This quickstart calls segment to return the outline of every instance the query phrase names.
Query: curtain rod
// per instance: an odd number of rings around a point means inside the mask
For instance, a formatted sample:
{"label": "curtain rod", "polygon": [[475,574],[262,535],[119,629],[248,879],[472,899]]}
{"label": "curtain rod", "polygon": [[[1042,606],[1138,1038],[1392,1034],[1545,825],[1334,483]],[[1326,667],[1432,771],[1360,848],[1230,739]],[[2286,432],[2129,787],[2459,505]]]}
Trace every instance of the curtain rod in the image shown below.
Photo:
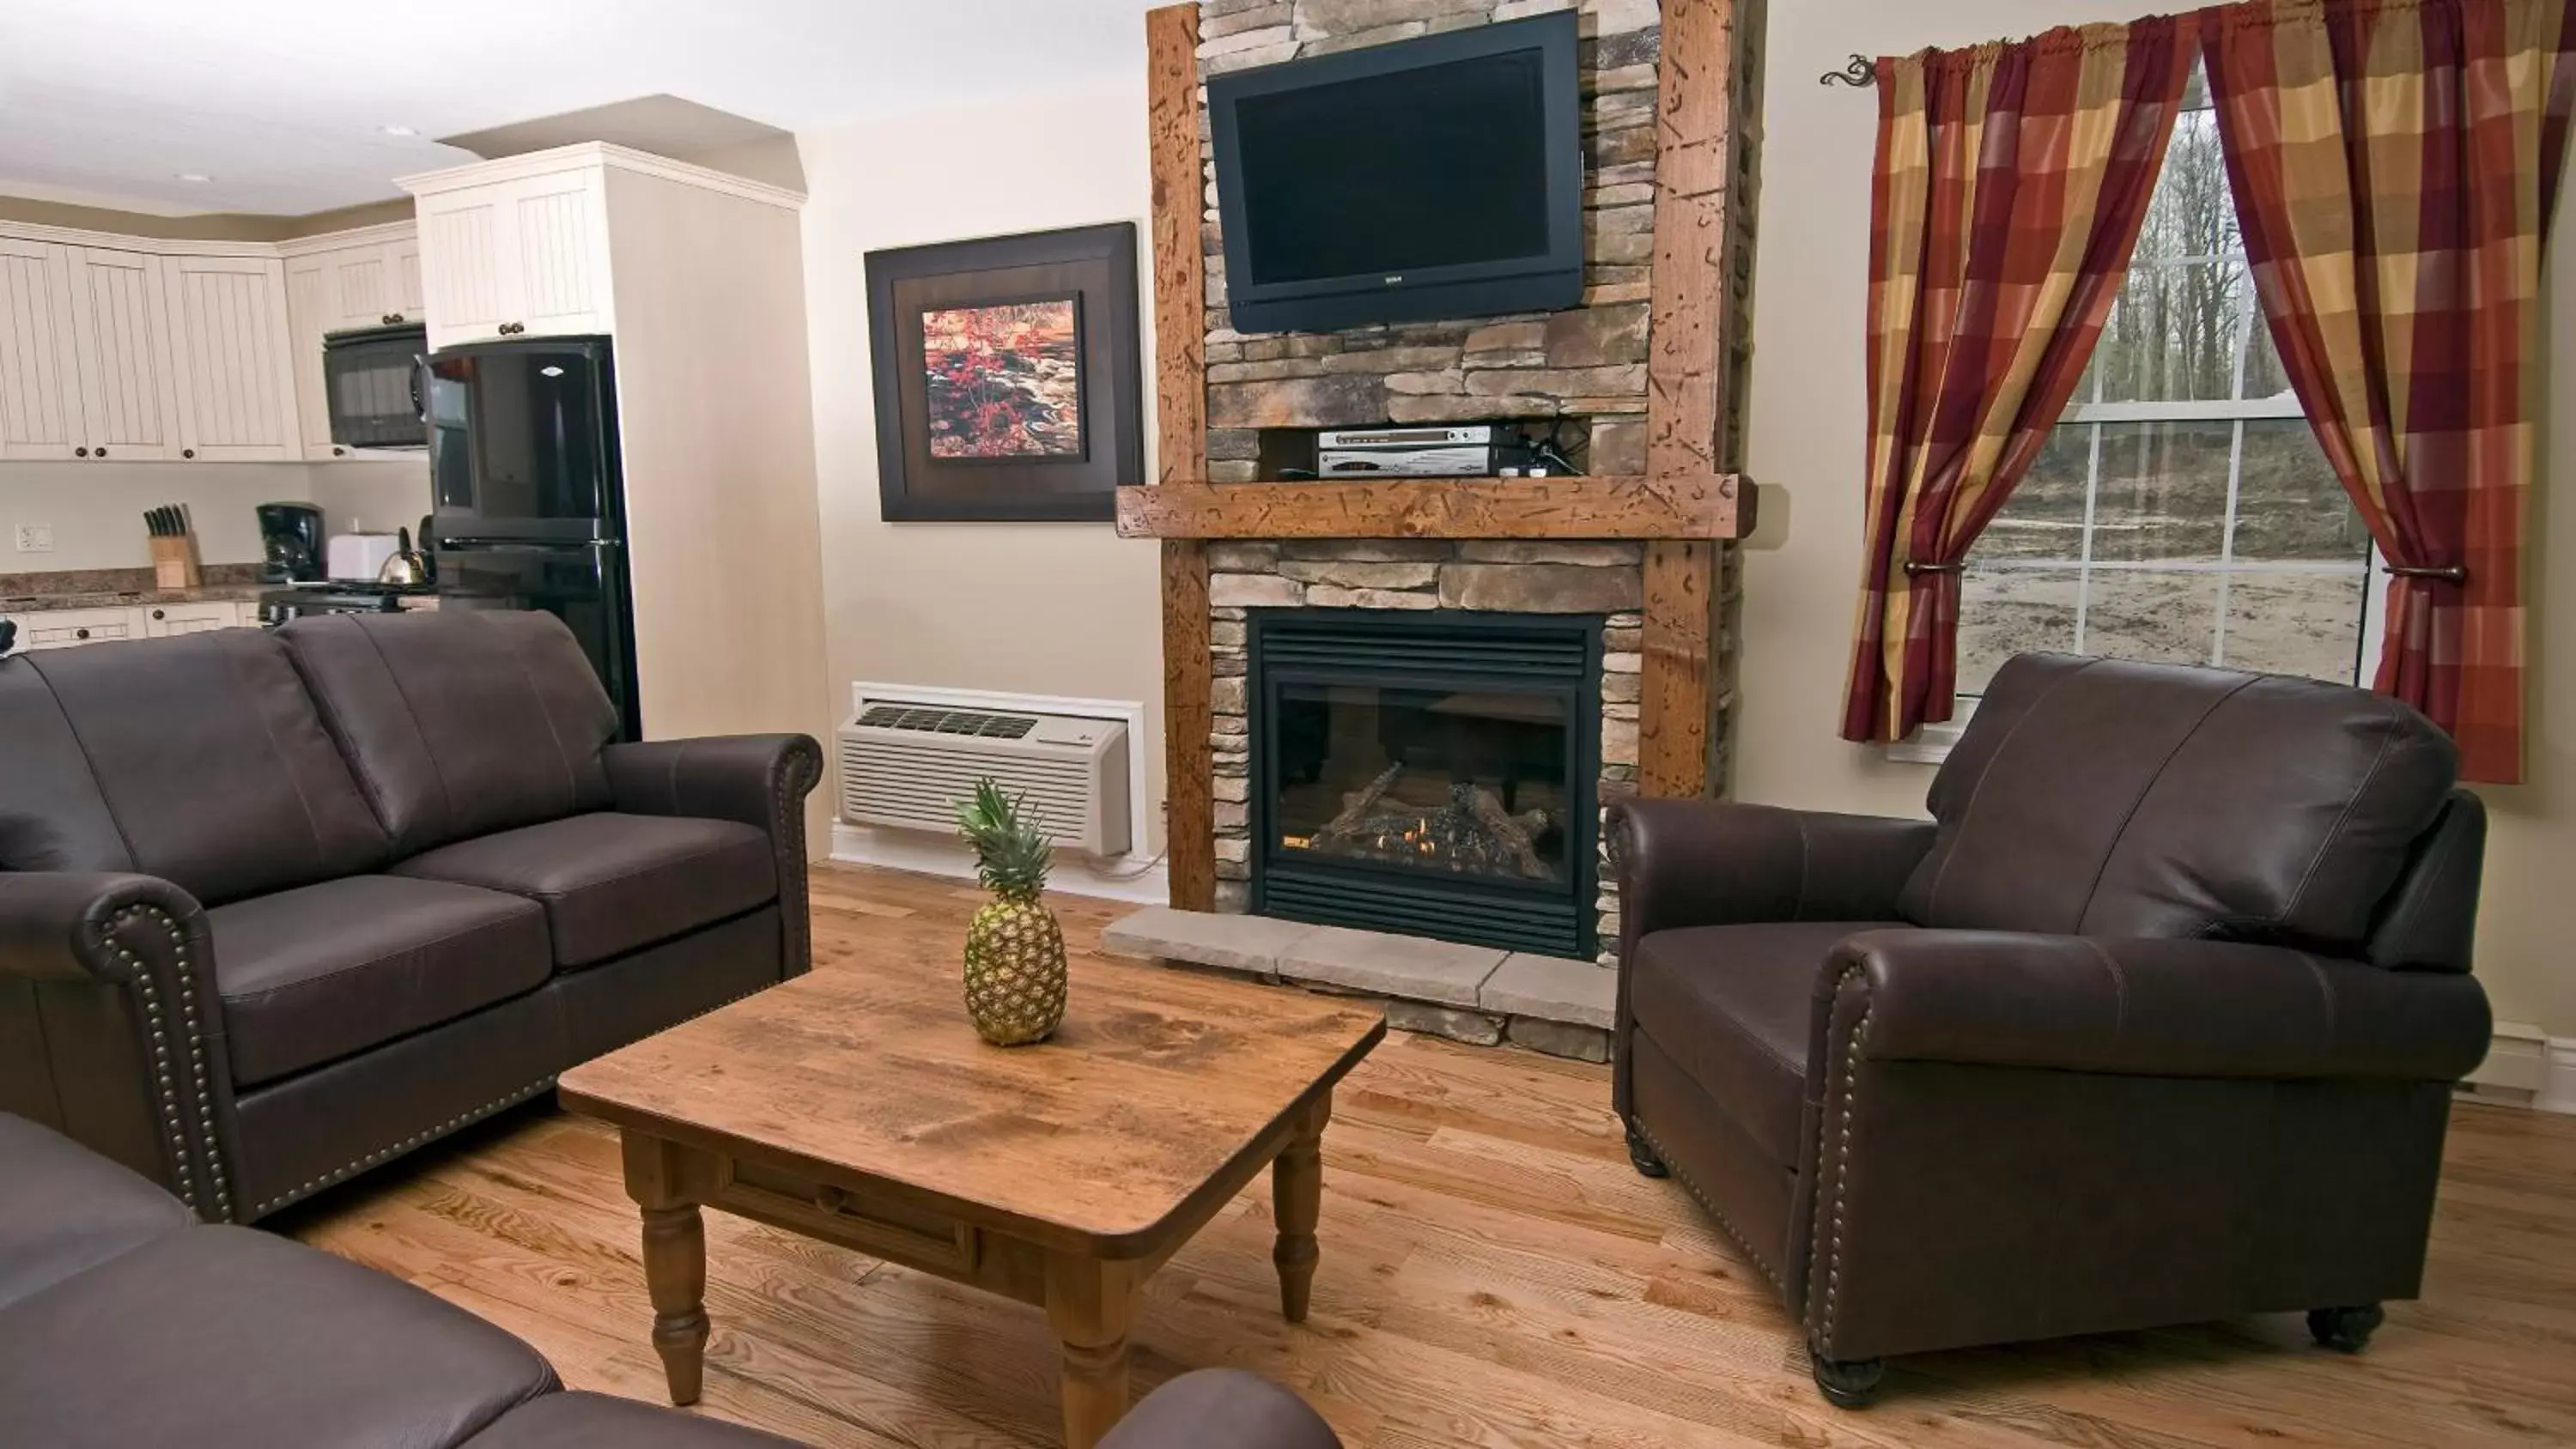
{"label": "curtain rod", "polygon": [[1820,77],[1820,84],[1829,87],[1840,84],[1857,89],[1874,88],[1878,80],[1876,65],[1868,56],[1854,53],[1845,69],[1826,73]]}

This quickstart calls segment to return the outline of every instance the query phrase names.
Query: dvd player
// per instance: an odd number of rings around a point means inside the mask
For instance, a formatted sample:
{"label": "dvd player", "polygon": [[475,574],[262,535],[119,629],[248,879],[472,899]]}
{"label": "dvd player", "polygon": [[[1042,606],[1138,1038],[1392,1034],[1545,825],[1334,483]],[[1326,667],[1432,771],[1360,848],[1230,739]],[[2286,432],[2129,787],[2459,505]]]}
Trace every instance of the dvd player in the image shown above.
{"label": "dvd player", "polygon": [[1496,471],[1502,428],[1486,425],[1322,429],[1317,436],[1319,476],[1389,475],[1433,477],[1491,476]]}

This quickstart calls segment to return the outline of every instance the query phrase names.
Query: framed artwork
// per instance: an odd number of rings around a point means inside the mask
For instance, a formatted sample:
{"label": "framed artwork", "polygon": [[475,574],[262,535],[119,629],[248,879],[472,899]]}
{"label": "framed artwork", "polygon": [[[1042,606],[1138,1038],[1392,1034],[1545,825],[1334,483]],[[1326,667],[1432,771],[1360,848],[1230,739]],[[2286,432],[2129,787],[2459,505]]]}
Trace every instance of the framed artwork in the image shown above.
{"label": "framed artwork", "polygon": [[1114,488],[1142,474],[1141,357],[1135,226],[1118,224],[871,252],[865,258],[883,517],[889,521],[1108,521],[1114,516]]}

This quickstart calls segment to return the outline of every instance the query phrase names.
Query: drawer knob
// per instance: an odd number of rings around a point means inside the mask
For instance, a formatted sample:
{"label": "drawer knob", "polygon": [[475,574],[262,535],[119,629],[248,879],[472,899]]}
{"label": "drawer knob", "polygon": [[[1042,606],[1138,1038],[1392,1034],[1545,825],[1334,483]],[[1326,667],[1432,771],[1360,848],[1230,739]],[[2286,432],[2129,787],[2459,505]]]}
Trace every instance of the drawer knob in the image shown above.
{"label": "drawer knob", "polygon": [[87,458],[89,455],[89,449],[85,446],[76,448],[75,456],[78,458]]}
{"label": "drawer knob", "polygon": [[182,455],[184,459],[192,459],[196,456],[194,448],[183,449]]}
{"label": "drawer knob", "polygon": [[102,446],[94,449],[94,456],[103,459],[108,456],[108,451],[106,447]]}
{"label": "drawer knob", "polygon": [[80,640],[88,640],[91,636],[91,629],[84,627],[75,630],[75,637]]}

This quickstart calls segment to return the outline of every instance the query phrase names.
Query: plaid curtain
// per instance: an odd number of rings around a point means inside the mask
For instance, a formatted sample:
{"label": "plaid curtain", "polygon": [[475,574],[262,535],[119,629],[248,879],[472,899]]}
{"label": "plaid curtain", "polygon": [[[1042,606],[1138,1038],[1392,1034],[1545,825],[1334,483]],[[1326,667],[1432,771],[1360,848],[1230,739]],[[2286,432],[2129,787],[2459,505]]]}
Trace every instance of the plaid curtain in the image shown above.
{"label": "plaid curtain", "polygon": [[2286,369],[2330,460],[2392,568],[2378,688],[2417,706],[2456,737],[2468,780],[2517,782],[2523,768],[2525,535],[2544,362],[2539,351],[2540,257],[2576,107],[2576,0],[2266,0],[2203,13],[2203,48],[2257,291]]}
{"label": "plaid curtain", "polygon": [[1964,555],[2034,462],[2082,376],[2127,273],[2189,76],[2193,50],[2186,22],[2163,18],[2056,31],[2029,41],[1882,60],[1869,311],[1867,549],[1842,733],[1854,741],[1894,741],[1953,712],[1960,577]]}

